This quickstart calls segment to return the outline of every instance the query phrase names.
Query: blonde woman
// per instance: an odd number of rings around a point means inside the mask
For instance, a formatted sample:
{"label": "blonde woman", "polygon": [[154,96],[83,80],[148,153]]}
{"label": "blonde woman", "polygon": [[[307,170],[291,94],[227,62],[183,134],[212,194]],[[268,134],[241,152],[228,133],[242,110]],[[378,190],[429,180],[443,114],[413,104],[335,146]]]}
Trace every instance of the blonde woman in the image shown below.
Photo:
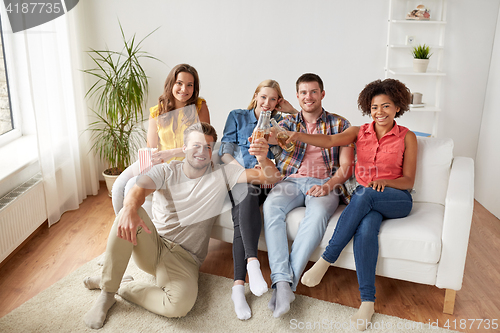
{"label": "blonde woman", "polygon": [[[262,275],[257,257],[258,242],[261,231],[262,222],[260,208],[271,188],[262,188],[257,185],[247,184],[240,184],[233,188],[232,193],[235,198],[236,204],[232,210],[232,215],[234,227],[233,252],[234,272],[234,284],[232,290],[232,298],[237,316],[241,321],[251,318],[251,310],[246,301],[244,284],[248,271],[250,290],[254,295],[260,296],[268,290],[268,286]],[[236,163],[247,169],[257,167],[257,161],[255,156],[249,154],[250,143],[248,139],[251,135],[263,111],[271,111],[274,119],[279,122],[282,118],[278,111],[290,113],[297,112],[283,97],[279,84],[273,80],[265,80],[258,85],[247,109],[237,109],[230,112],[226,122],[219,152],[223,163]],[[273,153],[268,152],[268,158],[274,159]]]}

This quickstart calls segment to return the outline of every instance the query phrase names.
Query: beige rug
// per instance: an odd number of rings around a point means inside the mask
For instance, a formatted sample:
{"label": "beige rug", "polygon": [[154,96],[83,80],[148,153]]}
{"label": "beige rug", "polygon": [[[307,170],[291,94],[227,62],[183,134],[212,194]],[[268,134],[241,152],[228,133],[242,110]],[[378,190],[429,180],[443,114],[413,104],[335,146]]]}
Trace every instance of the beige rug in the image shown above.
{"label": "beige rug", "polygon": [[[247,285],[247,299],[252,310],[252,318],[247,321],[241,321],[236,318],[230,296],[232,284],[230,279],[202,273],[199,280],[199,295],[194,307],[185,318],[171,319],[153,314],[116,296],[117,302],[111,309],[104,327],[98,332],[274,332],[320,331],[318,332],[358,332],[352,328],[346,328],[350,317],[356,309],[303,296],[297,295],[290,312],[278,319],[273,318],[267,304],[271,296],[271,291],[260,297],[256,297],[251,294]],[[89,291],[82,284],[84,277],[99,274],[101,269],[97,264],[98,257],[42,292],[7,315],[0,319],[0,332],[96,332],[85,326],[82,320],[83,316],[97,298],[99,291]],[[373,327],[366,332],[451,332],[437,327],[429,327],[429,323],[419,323],[385,315],[375,314],[373,318]],[[153,281],[151,276],[139,270],[131,260],[127,270],[136,280]]]}

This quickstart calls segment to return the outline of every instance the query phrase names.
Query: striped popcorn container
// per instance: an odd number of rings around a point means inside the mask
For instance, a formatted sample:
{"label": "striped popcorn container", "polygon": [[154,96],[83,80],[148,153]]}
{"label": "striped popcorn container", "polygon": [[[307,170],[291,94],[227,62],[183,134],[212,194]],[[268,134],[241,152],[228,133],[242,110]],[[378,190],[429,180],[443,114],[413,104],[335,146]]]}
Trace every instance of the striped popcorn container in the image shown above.
{"label": "striped popcorn container", "polygon": [[140,174],[143,174],[149,171],[153,165],[151,160],[152,158],[152,154],[157,151],[157,148],[140,148],[138,152],[139,158],[139,168]]}

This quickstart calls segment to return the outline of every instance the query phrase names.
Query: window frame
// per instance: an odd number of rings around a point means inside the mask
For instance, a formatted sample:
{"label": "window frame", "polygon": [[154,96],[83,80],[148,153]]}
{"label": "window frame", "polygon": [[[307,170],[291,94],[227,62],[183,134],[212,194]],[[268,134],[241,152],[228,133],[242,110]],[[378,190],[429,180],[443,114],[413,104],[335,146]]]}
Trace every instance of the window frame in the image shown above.
{"label": "window frame", "polygon": [[2,46],[3,59],[4,65],[9,105],[11,119],[12,129],[0,135],[0,147],[5,145],[19,138],[23,135],[21,127],[20,115],[13,106],[12,100],[12,96],[11,83],[9,77],[10,66],[8,64],[7,53],[5,49],[5,42],[3,24],[2,15],[5,13],[0,13],[0,35]]}

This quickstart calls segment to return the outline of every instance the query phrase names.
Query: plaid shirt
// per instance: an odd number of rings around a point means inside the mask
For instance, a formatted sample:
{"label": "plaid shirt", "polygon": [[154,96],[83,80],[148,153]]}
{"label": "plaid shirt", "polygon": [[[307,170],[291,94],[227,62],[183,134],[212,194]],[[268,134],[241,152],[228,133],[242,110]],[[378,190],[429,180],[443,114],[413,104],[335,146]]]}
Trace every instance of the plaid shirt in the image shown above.
{"label": "plaid shirt", "polygon": [[[286,177],[297,172],[305,155],[307,144],[302,142],[296,142],[296,146],[294,150],[290,152],[283,150],[277,161],[277,167],[280,171],[282,176]],[[316,128],[313,134],[323,134],[332,135],[342,132],[351,126],[348,120],[336,114],[326,112],[323,108],[323,112],[316,122]],[[307,133],[307,127],[301,111],[296,114],[286,116],[278,125],[289,131],[293,131]],[[330,176],[333,176],[339,167],[339,153],[340,147],[332,147],[328,149],[322,149],[322,154],[323,160],[327,168],[330,172]],[[343,200],[348,202],[350,197],[349,193],[345,189],[342,185]]]}

